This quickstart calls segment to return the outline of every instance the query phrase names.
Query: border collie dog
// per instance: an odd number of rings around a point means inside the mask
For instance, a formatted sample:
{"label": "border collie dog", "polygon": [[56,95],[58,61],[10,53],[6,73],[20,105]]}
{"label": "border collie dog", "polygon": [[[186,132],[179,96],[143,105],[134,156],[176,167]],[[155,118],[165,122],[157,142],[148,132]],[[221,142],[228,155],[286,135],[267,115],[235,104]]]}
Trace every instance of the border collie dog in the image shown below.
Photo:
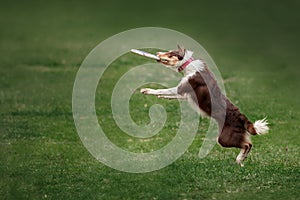
{"label": "border collie dog", "polygon": [[[219,131],[218,142],[221,146],[226,148],[233,147],[240,148],[241,150],[236,159],[236,162],[241,166],[243,166],[243,162],[247,156],[251,149],[252,145],[249,134],[254,135],[266,134],[269,130],[267,119],[258,120],[253,123],[222,93],[213,75],[209,70],[205,63],[201,60],[194,60],[192,56],[193,52],[182,48],[178,45],[178,50],[174,50],[167,52],[157,52],[156,54],[160,59],[158,61],[167,67],[179,72],[183,72],[184,77],[176,87],[165,89],[155,89],[145,88],[141,89],[141,93],[149,95],[155,95],[160,98],[173,99],[186,99],[197,112],[202,115],[211,117],[215,119],[219,126]],[[214,102],[215,106],[212,105]],[[218,107],[214,109],[213,107]]]}

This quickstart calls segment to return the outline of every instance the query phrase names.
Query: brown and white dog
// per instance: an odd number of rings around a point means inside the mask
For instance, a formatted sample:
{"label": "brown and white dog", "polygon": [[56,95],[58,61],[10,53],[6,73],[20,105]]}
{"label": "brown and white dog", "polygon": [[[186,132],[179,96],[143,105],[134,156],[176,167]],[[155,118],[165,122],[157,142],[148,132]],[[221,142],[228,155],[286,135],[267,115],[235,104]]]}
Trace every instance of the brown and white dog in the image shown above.
{"label": "brown and white dog", "polygon": [[[236,159],[236,162],[243,167],[243,162],[250,151],[252,146],[250,135],[258,135],[267,133],[269,129],[266,119],[258,120],[253,123],[243,114],[239,110],[221,91],[213,75],[209,70],[205,63],[201,60],[194,60],[192,56],[193,52],[182,48],[178,46],[178,50],[174,50],[167,52],[157,52],[157,56],[161,59],[159,61],[167,67],[179,72],[183,72],[184,77],[176,87],[165,89],[155,89],[145,88],[141,89],[141,93],[151,95],[155,95],[160,98],[173,99],[186,99],[199,114],[211,117],[215,119],[219,126],[219,130],[218,143],[223,147],[234,147],[242,149]],[[214,111],[212,107],[213,102],[215,105]]]}

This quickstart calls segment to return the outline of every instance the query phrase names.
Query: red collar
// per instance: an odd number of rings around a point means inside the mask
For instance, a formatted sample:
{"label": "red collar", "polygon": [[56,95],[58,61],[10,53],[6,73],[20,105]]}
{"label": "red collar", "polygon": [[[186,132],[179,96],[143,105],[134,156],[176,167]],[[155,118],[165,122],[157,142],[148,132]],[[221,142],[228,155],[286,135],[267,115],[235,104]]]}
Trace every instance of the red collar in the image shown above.
{"label": "red collar", "polygon": [[192,56],[191,58],[190,58],[178,68],[178,72],[181,72],[183,70],[194,60]]}

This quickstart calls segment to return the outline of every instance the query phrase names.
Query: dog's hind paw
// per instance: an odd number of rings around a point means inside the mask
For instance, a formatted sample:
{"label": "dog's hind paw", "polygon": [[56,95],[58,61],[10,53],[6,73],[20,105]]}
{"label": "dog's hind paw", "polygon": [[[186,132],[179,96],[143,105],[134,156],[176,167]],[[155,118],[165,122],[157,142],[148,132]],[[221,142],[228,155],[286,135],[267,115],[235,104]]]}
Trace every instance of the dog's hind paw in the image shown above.
{"label": "dog's hind paw", "polygon": [[237,158],[236,162],[240,167],[244,167],[244,165],[242,161],[243,160],[238,160]]}

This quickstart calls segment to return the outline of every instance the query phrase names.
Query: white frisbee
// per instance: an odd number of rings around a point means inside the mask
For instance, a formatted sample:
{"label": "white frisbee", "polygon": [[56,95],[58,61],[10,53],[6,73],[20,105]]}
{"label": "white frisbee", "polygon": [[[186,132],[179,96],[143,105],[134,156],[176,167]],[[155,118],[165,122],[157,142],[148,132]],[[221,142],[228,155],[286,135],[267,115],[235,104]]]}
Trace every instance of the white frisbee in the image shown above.
{"label": "white frisbee", "polygon": [[161,59],[157,56],[153,54],[139,50],[135,49],[131,49],[131,53],[132,52],[139,55],[152,59],[156,60],[160,60]]}

